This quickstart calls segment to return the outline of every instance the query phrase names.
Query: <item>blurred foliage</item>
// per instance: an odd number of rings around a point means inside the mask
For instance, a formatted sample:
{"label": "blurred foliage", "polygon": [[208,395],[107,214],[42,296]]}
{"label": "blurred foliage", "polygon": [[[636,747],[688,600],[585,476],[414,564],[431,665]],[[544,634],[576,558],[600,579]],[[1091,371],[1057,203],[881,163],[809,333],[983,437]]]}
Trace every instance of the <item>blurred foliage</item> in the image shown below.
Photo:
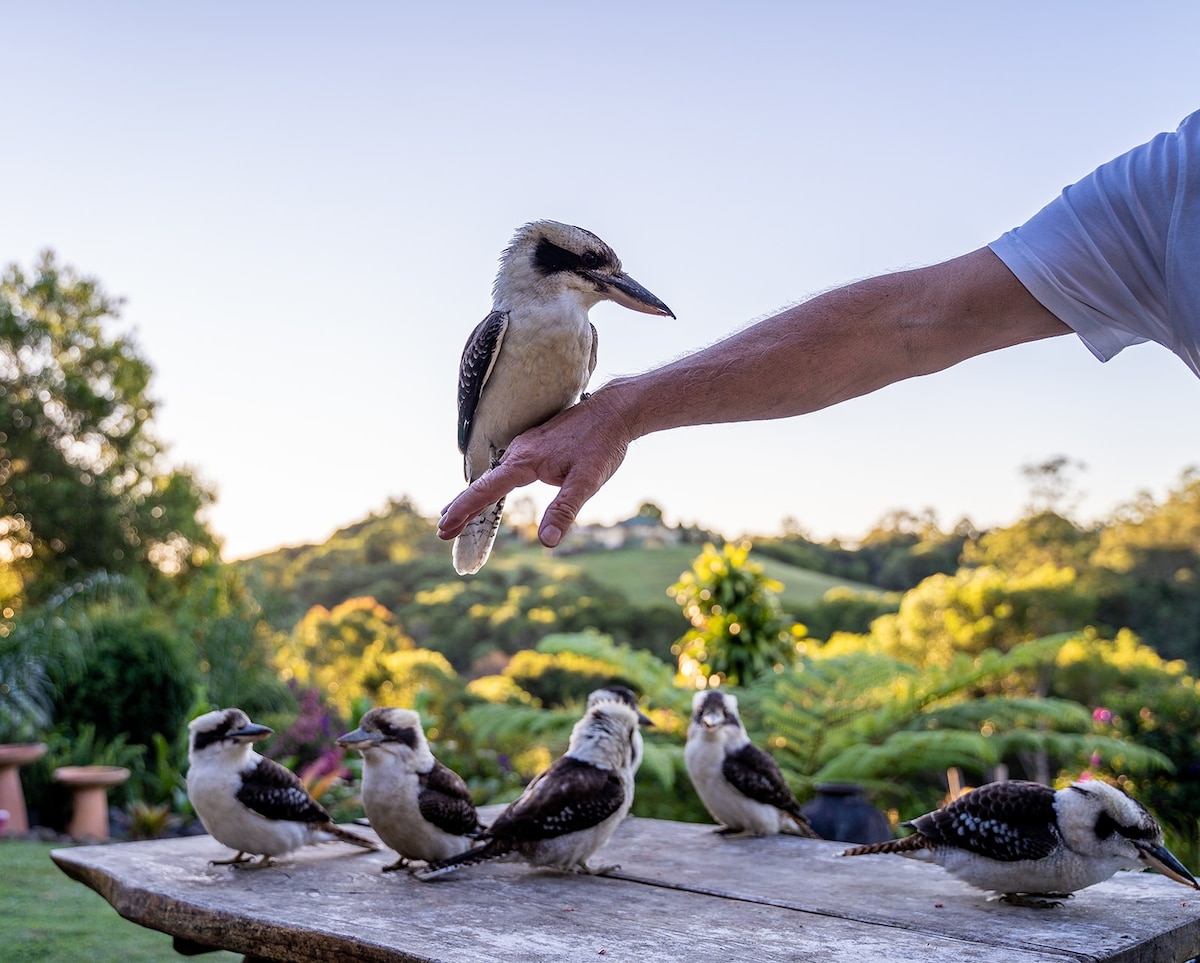
{"label": "blurred foliage", "polygon": [[[943,776],[948,767],[963,769],[978,782],[989,781],[1002,762],[1013,777],[1048,779],[1063,769],[1078,772],[1105,758],[1112,771],[1172,771],[1174,767],[1168,755],[1097,726],[1091,708],[1068,698],[1042,696],[1023,687],[1020,680],[1039,680],[1075,637],[1066,634],[1022,643],[1003,653],[992,649],[974,658],[959,654],[946,665],[917,666],[878,652],[845,650],[837,654],[815,653],[787,672],[763,680],[746,694],[747,716],[763,727],[766,747],[775,753],[792,786],[804,797],[821,782],[858,782],[868,787],[880,803],[914,813],[937,805],[944,790]],[[1003,687],[994,694],[979,694]]]}
{"label": "blurred foliage", "polygon": [[316,686],[302,687],[293,681],[289,686],[295,698],[295,710],[276,714],[269,714],[253,719],[256,723],[273,728],[274,734],[258,748],[263,754],[294,770],[310,765],[322,757],[334,744],[338,736],[348,730],[348,721]]}
{"label": "blurred foliage", "polygon": [[480,673],[473,666],[532,647],[544,634],[595,629],[627,643],[666,655],[679,630],[679,615],[664,604],[652,607],[632,605],[623,594],[570,566],[490,565],[468,580],[454,574],[446,545],[436,537],[436,526],[405,500],[392,500],[384,511],[337,532],[323,545],[288,548],[237,563],[236,567],[261,601],[264,613],[275,629],[288,631],[315,605],[330,609],[353,597],[372,597],[394,615],[416,646],[443,653],[457,672]]}
{"label": "blurred foliage", "polygon": [[883,518],[851,549],[836,539],[826,543],[815,542],[801,532],[794,520],[786,520],[784,536],[754,539],[755,551],[766,557],[774,558],[808,569],[879,587],[889,591],[906,591],[931,575],[951,573],[957,569],[964,546],[977,532],[967,520],[960,522],[951,533],[943,533],[938,527],[932,511],[918,514],[906,511],[893,511]]}
{"label": "blurred foliage", "polygon": [[330,611],[318,605],[309,610],[277,650],[275,661],[283,679],[303,687],[313,686],[323,692],[342,713],[347,713],[355,699],[363,697],[385,704],[402,697],[405,689],[416,686],[431,673],[454,674],[444,657],[430,658],[432,654],[414,657],[415,643],[406,634],[390,611],[371,598],[354,598],[337,605]]}
{"label": "blurred foliage", "polygon": [[871,633],[879,640],[885,653],[914,664],[946,665],[957,655],[978,656],[989,650],[1008,651],[1025,641],[1086,626],[1096,610],[1095,600],[1080,589],[1073,570],[1044,565],[1014,577],[995,567],[965,568],[952,575],[932,576],[904,595],[897,613],[882,616],[872,624]]}
{"label": "blurred foliage", "polygon": [[160,613],[148,608],[124,610],[105,608],[90,615],[90,639],[86,647],[82,666],[75,672],[65,665],[56,666],[51,673],[57,687],[54,703],[56,725],[74,729],[91,724],[103,740],[127,737],[147,746],[154,734],[175,734],[186,726],[199,681],[193,656],[185,642]]}
{"label": "blurred foliage", "polygon": [[813,639],[826,640],[840,632],[866,634],[874,620],[883,615],[895,613],[898,609],[902,595],[899,591],[880,594],[867,594],[844,587],[829,589],[817,603],[792,608],[789,613],[808,628],[808,633]]}
{"label": "blurred foliage", "polygon": [[669,590],[691,627],[671,648],[678,660],[678,673],[681,684],[695,688],[745,684],[793,663],[802,647],[807,629],[786,616],[778,599],[780,584],[764,576],[761,565],[748,559],[751,546],[749,542],[725,545],[719,552],[713,544],[706,544],[691,568]]}
{"label": "blurred foliage", "polygon": [[264,618],[261,608],[234,567],[221,566],[207,570],[192,580],[178,605],[174,617],[176,625],[190,640],[203,681],[207,703],[212,706],[238,706],[253,717],[268,712],[286,711],[294,706],[294,698],[274,667],[274,656],[280,640]]}

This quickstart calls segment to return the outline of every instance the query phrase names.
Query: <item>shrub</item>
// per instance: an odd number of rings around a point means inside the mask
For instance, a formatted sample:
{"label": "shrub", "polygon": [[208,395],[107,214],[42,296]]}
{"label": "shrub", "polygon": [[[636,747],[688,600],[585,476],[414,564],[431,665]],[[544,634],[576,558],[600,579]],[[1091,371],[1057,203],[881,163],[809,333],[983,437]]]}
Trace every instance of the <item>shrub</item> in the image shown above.
{"label": "shrub", "polygon": [[173,739],[186,725],[198,686],[198,674],[182,640],[151,609],[127,609],[101,610],[90,619],[90,640],[84,650],[81,665],[73,668],[59,666],[52,669],[56,686],[54,716],[59,727],[77,731],[88,724],[95,727],[98,740],[109,741],[125,735],[133,743],[148,745],[156,732]]}

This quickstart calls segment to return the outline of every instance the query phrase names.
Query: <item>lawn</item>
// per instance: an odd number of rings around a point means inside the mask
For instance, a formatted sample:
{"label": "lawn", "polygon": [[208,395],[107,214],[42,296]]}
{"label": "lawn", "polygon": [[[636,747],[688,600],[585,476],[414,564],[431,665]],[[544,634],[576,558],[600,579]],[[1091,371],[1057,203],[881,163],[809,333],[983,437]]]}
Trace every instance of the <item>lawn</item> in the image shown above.
{"label": "lawn", "polygon": [[[541,548],[506,545],[490,564],[500,567],[515,567],[525,563],[552,572],[582,571],[624,593],[632,604],[676,606],[666,591],[692,564],[701,551],[701,545],[680,545],[653,549],[631,548],[590,552],[573,555],[553,556]],[[880,589],[800,568],[772,559],[751,554],[751,560],[762,565],[766,575],[784,585],[780,597],[785,605],[801,605],[815,603],[831,588],[842,586],[866,593],[879,594]]]}
{"label": "lawn", "polygon": [[[164,960],[184,959],[174,952],[171,937],[123,919],[100,895],[68,877],[50,860],[49,853],[61,844],[0,839],[0,955],[6,963],[44,963],[48,961],[85,960],[89,963],[159,963]],[[222,952],[206,954],[201,958],[208,963],[236,963],[242,955]]]}

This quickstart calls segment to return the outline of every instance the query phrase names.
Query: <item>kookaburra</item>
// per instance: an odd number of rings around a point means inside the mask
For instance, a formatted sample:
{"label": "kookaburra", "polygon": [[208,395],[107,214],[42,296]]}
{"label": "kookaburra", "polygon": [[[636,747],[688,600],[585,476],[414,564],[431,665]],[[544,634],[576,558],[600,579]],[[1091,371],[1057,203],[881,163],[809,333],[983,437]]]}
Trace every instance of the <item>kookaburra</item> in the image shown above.
{"label": "kookaburra", "polygon": [[[324,808],[307,791],[298,777],[284,766],[257,753],[252,746],[273,734],[271,728],[253,723],[240,708],[212,710],[189,723],[189,767],[187,775],[187,796],[206,830],[219,842],[238,852],[231,860],[213,861],[213,865],[247,864],[256,869],[270,864],[271,858],[285,855],[307,844],[336,838],[370,850],[377,850],[376,843],[338,827]],[[249,863],[253,855],[262,857],[257,863]]]}
{"label": "kookaburra", "polygon": [[708,811],[721,826],[718,833],[761,836],[785,833],[817,838],[774,759],[751,742],[738,714],[736,696],[715,690],[695,693],[685,749],[685,763],[694,788]]}
{"label": "kookaburra", "polygon": [[505,809],[481,835],[484,845],[414,872],[419,879],[432,879],[459,867],[513,854],[523,858],[533,866],[600,874],[616,867],[590,867],[586,861],[607,841],[628,812],[633,800],[638,713],[622,702],[603,699],[591,707],[573,728],[568,750],[528,785],[522,795]]}
{"label": "kookaburra", "polygon": [[[463,455],[465,476],[469,483],[498,463],[511,439],[576,402],[584,392],[597,362],[597,333],[588,316],[589,308],[606,299],[643,313],[675,317],[667,306],[623,271],[616,253],[596,235],[577,227],[543,219],[520,227],[503,255],[493,289],[493,309],[471,333],[462,355],[458,386],[458,446]],[[477,573],[490,554],[504,504],[503,498],[470,521],[454,541],[453,562],[458,574]]]}
{"label": "kookaburra", "polygon": [[399,853],[397,862],[384,868],[384,872],[404,868],[410,860],[433,862],[468,850],[481,827],[469,789],[462,778],[435,758],[427,742],[418,713],[409,709],[378,707],[366,712],[358,728],[339,737],[337,745],[363,753],[362,801],[367,820],[386,845]]}
{"label": "kookaburra", "polygon": [[896,853],[938,863],[959,879],[975,887],[1001,894],[1006,901],[1038,906],[1053,905],[1053,897],[1061,897],[1110,878],[1117,870],[1151,868],[1190,887],[1200,888],[1190,872],[1164,847],[1162,832],[1154,817],[1139,803],[1107,783],[1092,778],[1058,790],[1036,783],[1018,780],[987,784],[971,791],[942,808],[903,824],[915,832],[901,839],[848,849],[842,855]]}

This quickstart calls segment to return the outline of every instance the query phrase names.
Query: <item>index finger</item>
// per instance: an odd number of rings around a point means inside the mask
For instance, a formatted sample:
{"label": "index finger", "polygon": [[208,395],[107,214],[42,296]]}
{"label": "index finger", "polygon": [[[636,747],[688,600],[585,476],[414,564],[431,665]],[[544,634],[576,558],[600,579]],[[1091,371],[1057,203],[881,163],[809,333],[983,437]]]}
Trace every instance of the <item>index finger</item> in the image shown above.
{"label": "index finger", "polygon": [[444,540],[452,539],[460,533],[469,521],[489,506],[497,502],[513,490],[537,479],[531,472],[527,480],[522,480],[522,473],[517,467],[501,462],[474,481],[443,509],[438,525],[438,537]]}

